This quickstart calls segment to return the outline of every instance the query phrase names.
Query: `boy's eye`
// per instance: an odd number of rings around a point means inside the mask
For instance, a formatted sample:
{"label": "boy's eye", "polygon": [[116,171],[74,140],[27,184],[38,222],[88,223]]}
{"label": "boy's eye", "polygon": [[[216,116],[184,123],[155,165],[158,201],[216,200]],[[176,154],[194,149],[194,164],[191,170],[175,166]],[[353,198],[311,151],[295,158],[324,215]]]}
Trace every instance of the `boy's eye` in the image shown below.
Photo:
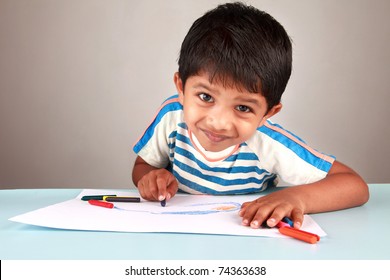
{"label": "boy's eye", "polygon": [[202,93],[198,95],[200,99],[206,102],[212,102],[213,100],[213,98],[209,95],[205,93]]}
{"label": "boy's eye", "polygon": [[247,106],[243,105],[239,105],[235,108],[239,111],[242,112],[249,112],[252,110]]}

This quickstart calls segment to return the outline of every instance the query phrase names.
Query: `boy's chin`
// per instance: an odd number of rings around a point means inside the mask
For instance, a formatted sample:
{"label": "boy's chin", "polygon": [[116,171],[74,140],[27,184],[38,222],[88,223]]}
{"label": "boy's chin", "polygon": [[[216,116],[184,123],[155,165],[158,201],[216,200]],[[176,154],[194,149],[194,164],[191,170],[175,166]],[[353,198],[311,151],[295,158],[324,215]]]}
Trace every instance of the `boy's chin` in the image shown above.
{"label": "boy's chin", "polygon": [[227,143],[209,143],[211,142],[203,144],[201,143],[200,143],[202,147],[205,151],[210,152],[216,153],[224,151],[237,145],[235,144],[231,144],[231,145]]}

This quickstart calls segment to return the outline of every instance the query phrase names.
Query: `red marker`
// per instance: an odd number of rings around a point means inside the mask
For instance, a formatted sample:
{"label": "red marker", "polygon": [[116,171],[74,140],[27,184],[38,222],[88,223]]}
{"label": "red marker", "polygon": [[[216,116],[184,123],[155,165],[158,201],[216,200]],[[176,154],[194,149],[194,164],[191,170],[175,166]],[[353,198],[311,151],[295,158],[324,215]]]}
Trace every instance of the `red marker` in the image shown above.
{"label": "red marker", "polygon": [[320,239],[318,235],[291,227],[288,223],[283,222],[279,222],[277,225],[278,228],[280,233],[306,242],[309,243],[313,244],[317,243]]}
{"label": "red marker", "polygon": [[112,203],[96,200],[88,200],[88,203],[92,205],[108,208],[113,208],[114,206],[114,204]]}

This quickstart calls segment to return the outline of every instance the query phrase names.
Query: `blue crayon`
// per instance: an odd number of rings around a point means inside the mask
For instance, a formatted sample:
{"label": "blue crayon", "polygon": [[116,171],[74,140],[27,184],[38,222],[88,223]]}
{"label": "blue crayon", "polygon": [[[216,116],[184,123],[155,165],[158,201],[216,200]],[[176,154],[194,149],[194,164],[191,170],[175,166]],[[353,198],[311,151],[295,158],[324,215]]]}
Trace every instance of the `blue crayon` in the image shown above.
{"label": "blue crayon", "polygon": [[293,222],[290,218],[286,217],[285,217],[281,220],[284,222],[290,225],[290,227],[293,227]]}
{"label": "blue crayon", "polygon": [[166,205],[166,199],[165,199],[160,202],[162,207],[165,207]]}

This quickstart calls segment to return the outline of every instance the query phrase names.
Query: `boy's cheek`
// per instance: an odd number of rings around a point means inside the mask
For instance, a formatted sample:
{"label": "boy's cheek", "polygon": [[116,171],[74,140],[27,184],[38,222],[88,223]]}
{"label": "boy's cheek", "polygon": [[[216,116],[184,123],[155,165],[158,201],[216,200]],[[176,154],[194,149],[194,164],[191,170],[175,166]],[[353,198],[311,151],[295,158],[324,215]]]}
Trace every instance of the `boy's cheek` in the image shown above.
{"label": "boy's cheek", "polygon": [[197,122],[197,120],[201,118],[202,113],[198,110],[192,107],[184,107],[184,119],[185,121],[188,126],[192,126],[193,124]]}

